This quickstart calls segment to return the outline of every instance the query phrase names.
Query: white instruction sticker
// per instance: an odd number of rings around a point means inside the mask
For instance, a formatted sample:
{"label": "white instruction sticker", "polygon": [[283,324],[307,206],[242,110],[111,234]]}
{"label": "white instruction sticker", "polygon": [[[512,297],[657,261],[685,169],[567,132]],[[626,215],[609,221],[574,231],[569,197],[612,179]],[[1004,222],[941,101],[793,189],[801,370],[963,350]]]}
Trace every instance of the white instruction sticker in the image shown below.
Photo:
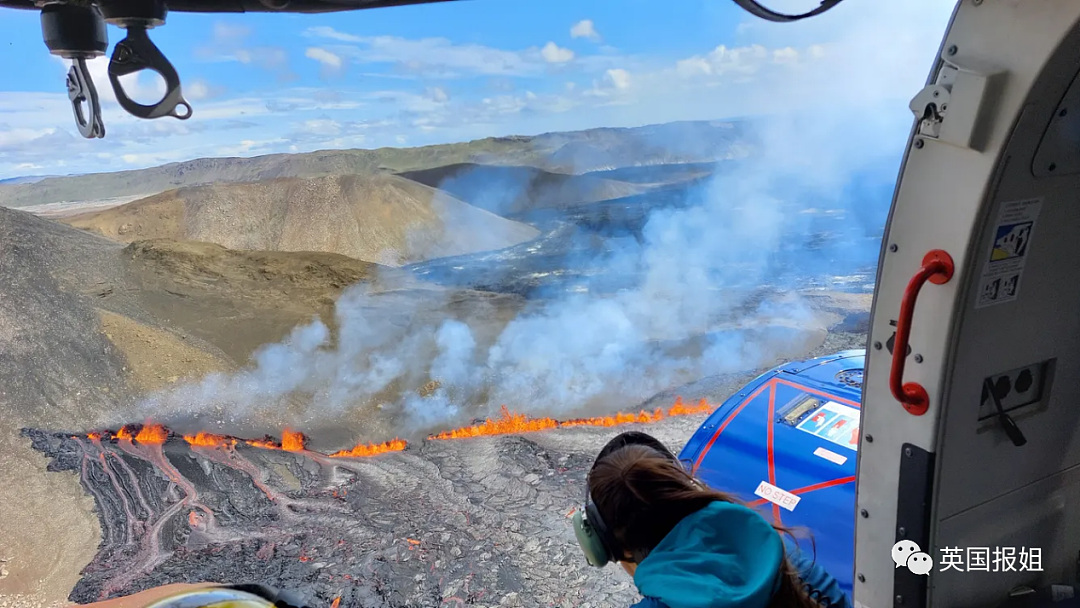
{"label": "white instruction sticker", "polygon": [[847,461],[847,457],[841,455],[821,447],[819,447],[812,453],[815,455],[838,465],[842,465]]}
{"label": "white instruction sticker", "polygon": [[856,408],[831,401],[828,401],[803,420],[796,428],[843,447],[853,450],[858,450],[860,418],[860,411]]}
{"label": "white instruction sticker", "polygon": [[1038,216],[1043,202],[1042,197],[1003,203],[995,227],[988,260],[981,276],[976,304],[977,309],[1016,300],[1019,294],[1020,283]]}
{"label": "white instruction sticker", "polygon": [[764,499],[790,511],[793,511],[801,499],[800,497],[783,490],[765,481],[761,481],[755,492],[756,495]]}

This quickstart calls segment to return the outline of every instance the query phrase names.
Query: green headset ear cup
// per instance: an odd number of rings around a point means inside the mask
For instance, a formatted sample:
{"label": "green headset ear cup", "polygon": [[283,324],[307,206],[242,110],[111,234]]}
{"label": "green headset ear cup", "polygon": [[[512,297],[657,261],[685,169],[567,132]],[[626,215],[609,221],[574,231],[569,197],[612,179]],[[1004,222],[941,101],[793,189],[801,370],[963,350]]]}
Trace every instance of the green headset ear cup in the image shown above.
{"label": "green headset ear cup", "polygon": [[587,561],[591,566],[598,567],[604,567],[609,563],[608,552],[598,534],[585,520],[581,509],[578,509],[573,516],[573,524],[575,535],[585,555]]}

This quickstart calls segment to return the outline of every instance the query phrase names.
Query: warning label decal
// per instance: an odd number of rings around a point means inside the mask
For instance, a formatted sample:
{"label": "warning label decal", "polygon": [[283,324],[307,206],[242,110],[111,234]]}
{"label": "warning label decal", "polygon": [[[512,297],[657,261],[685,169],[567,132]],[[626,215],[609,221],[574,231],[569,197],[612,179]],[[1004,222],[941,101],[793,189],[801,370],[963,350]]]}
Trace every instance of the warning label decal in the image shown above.
{"label": "warning label decal", "polygon": [[857,450],[858,446],[860,421],[860,414],[857,408],[840,404],[829,400],[806,418],[798,425],[798,429],[852,450]]}
{"label": "warning label decal", "polygon": [[1043,202],[1043,198],[1036,198],[1003,203],[994,231],[988,260],[982,272],[975,308],[980,308],[1012,301],[1018,298],[1021,280],[1037,219]]}
{"label": "warning label decal", "polygon": [[765,481],[761,481],[755,492],[756,495],[784,508],[790,511],[794,511],[801,498]]}

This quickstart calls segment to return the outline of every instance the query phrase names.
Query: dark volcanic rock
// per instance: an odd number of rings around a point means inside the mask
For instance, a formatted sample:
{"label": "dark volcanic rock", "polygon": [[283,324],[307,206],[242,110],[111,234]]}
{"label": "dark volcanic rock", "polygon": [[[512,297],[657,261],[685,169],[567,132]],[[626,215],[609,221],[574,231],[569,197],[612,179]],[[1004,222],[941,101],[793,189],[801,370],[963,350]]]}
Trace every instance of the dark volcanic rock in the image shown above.
{"label": "dark volcanic rock", "polygon": [[[626,605],[634,600],[632,588],[620,573],[588,569],[576,545],[568,517],[584,495],[584,477],[597,448],[622,429],[576,428],[525,435],[422,442],[401,452],[361,459],[331,458],[318,453],[259,449],[241,443],[219,447],[193,447],[175,436],[162,445],[25,430],[34,447],[51,458],[50,471],[74,471],[96,503],[103,530],[101,546],[69,598],[80,603],[121,596],[167,583],[210,581],[265,584],[303,595],[312,606],[325,606],[340,596],[342,606],[374,607],[468,605],[576,606],[588,601],[596,606]],[[675,420],[658,437],[687,437],[701,420],[698,416]]]}

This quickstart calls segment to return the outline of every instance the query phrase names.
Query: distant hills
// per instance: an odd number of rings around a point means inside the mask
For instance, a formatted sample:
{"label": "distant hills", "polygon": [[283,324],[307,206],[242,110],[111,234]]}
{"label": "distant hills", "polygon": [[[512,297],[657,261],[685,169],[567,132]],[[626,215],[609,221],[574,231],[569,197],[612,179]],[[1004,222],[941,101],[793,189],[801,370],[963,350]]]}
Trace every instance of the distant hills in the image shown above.
{"label": "distant hills", "polygon": [[435,168],[399,173],[400,176],[447,192],[478,207],[500,215],[514,214],[539,209],[562,208],[633,195],[645,191],[648,187],[586,175],[568,175],[525,166],[502,166],[471,163],[458,163]]}
{"label": "distant hills", "polygon": [[571,132],[490,138],[461,143],[409,148],[384,148],[372,150],[330,150],[299,154],[277,154],[248,158],[204,158],[145,169],[61,177],[35,178],[29,182],[0,183],[0,206],[21,207],[69,201],[90,201],[117,197],[146,196],[188,186],[260,181],[284,178],[308,178],[336,175],[409,172],[463,163],[526,166],[553,173],[574,174],[641,166],[704,163],[747,157],[753,152],[756,144],[748,121],[698,121],[671,123],[632,128],[601,128]]}

